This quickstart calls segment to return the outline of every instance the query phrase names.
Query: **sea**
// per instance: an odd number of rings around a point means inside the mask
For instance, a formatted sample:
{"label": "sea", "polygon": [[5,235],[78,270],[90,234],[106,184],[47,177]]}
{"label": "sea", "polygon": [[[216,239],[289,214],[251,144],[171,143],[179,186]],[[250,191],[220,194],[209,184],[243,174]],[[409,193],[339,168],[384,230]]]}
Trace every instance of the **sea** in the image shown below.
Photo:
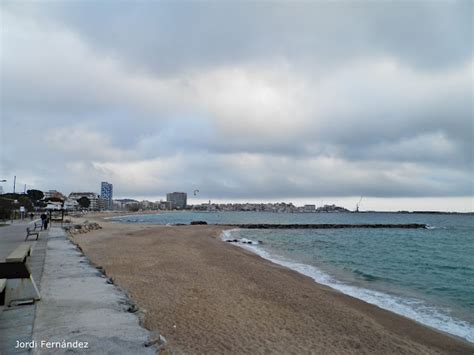
{"label": "sea", "polygon": [[425,325],[458,336],[474,344],[474,214],[380,213],[279,213],[257,212],[165,212],[156,214],[111,217],[118,222],[171,225],[199,220],[212,224],[274,223],[279,224],[317,223],[330,224],[367,224],[372,223],[391,224],[422,223],[428,225],[428,229],[305,229],[299,230],[271,229],[267,230],[249,229],[235,229],[224,232],[221,239],[236,239],[251,243],[235,243],[241,247],[248,249],[264,258],[308,276],[316,282],[329,286],[341,292],[414,320]]}

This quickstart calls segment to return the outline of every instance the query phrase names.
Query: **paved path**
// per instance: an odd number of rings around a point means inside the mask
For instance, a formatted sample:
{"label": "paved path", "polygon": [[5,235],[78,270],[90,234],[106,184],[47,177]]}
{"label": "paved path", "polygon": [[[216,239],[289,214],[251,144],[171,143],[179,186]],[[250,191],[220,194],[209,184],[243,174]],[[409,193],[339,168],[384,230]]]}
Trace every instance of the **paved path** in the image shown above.
{"label": "paved path", "polygon": [[[0,314],[0,355],[19,354],[29,354],[28,350],[14,348],[17,341],[27,342],[32,340],[33,325],[36,312],[37,304],[32,304],[5,308]],[[33,225],[32,221],[31,223],[21,223],[0,227],[0,260],[4,261],[5,257],[14,249],[23,242],[26,235],[26,228],[29,224]],[[42,231],[38,241],[30,241],[33,247],[32,255],[28,259],[28,263],[34,279],[38,287],[40,288],[45,258],[48,235],[48,231]]]}
{"label": "paved path", "polygon": [[[5,308],[0,314],[0,355],[21,354],[54,354],[76,353],[99,354],[155,354],[156,349],[152,347],[145,347],[145,343],[158,338],[140,326],[137,314],[128,312],[133,306],[127,296],[96,269],[75,245],[69,241],[63,229],[58,225],[42,233],[38,241],[32,241],[33,251],[28,263],[34,279],[41,293],[41,300],[34,304]],[[0,257],[4,258],[18,245],[24,241],[26,224],[0,227]],[[41,340],[49,342],[76,341],[88,343],[88,350],[74,348],[50,349],[41,346]],[[17,340],[25,343],[35,341],[38,347],[34,349],[16,349]]]}
{"label": "paved path", "polygon": [[[34,221],[23,222],[14,222],[16,223],[0,227],[0,261],[4,261],[4,260],[17,246],[23,242],[26,236],[26,227],[34,228]],[[33,241],[36,237],[30,236],[28,240]],[[39,233],[41,234],[47,233],[43,231]]]}
{"label": "paved path", "polygon": [[47,253],[41,287],[42,300],[38,303],[32,338],[40,344],[41,340],[52,342],[87,342],[88,350],[70,348],[53,350],[39,347],[34,350],[32,354],[54,354],[73,353],[102,354],[156,354],[156,349],[145,346],[151,335],[146,329],[140,327],[137,314],[128,312],[131,308],[131,302],[123,292],[114,285],[96,268],[91,265],[89,261],[75,245],[69,241],[62,229],[53,227],[50,232]]}

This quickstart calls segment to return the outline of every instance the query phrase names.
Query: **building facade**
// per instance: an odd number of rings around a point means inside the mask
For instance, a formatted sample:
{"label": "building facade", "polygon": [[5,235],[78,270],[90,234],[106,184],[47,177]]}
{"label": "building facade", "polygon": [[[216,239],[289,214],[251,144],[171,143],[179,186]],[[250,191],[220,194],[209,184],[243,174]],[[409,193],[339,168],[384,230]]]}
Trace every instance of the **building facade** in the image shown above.
{"label": "building facade", "polygon": [[[88,210],[99,210],[99,197],[96,193],[92,192],[71,192],[68,197],[70,200],[74,200],[76,201],[80,199],[81,197],[85,197],[89,199],[90,203]],[[79,210],[80,209],[82,207],[78,206]]]}
{"label": "building facade", "polygon": [[113,200],[112,202],[113,196],[113,185],[107,182],[101,182],[101,192],[100,197],[103,202],[102,203],[102,208],[108,210],[112,209],[113,207]]}
{"label": "building facade", "polygon": [[184,192],[173,192],[167,194],[167,202],[171,204],[170,205],[171,209],[185,209],[187,205],[187,194]]}
{"label": "building facade", "polygon": [[303,206],[303,212],[316,212],[316,206],[312,204],[307,204]]}
{"label": "building facade", "polygon": [[66,199],[66,195],[65,197],[61,192],[54,190],[43,191],[44,197],[44,199],[54,198],[58,198],[64,200]]}

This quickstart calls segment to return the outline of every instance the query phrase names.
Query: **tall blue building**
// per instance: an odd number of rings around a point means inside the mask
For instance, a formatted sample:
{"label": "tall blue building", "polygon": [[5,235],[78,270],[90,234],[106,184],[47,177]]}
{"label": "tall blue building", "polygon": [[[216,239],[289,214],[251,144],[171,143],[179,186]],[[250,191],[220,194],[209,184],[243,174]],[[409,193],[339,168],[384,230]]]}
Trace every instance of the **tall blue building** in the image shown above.
{"label": "tall blue building", "polygon": [[104,208],[108,210],[112,209],[113,205],[112,198],[113,200],[113,185],[107,182],[101,182],[101,193],[100,197],[104,204]]}

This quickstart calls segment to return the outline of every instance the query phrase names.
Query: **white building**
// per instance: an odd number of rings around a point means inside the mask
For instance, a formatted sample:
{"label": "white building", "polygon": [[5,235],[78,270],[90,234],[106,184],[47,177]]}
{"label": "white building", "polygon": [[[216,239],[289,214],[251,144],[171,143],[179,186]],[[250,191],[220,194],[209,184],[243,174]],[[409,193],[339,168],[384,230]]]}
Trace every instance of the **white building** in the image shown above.
{"label": "white building", "polygon": [[71,199],[77,201],[82,197],[87,197],[90,201],[90,205],[88,209],[91,210],[99,210],[99,197],[96,193],[90,192],[71,192],[69,195],[69,199]]}
{"label": "white building", "polygon": [[53,198],[58,198],[63,200],[67,199],[66,198],[62,193],[55,190],[51,190],[43,192],[44,196],[44,199]]}
{"label": "white building", "polygon": [[316,206],[312,204],[306,204],[305,206],[304,204],[303,211],[306,212],[315,212],[316,210]]}
{"label": "white building", "polygon": [[76,210],[80,208],[79,204],[76,200],[68,198],[64,203],[64,204],[63,208],[66,210]]}

